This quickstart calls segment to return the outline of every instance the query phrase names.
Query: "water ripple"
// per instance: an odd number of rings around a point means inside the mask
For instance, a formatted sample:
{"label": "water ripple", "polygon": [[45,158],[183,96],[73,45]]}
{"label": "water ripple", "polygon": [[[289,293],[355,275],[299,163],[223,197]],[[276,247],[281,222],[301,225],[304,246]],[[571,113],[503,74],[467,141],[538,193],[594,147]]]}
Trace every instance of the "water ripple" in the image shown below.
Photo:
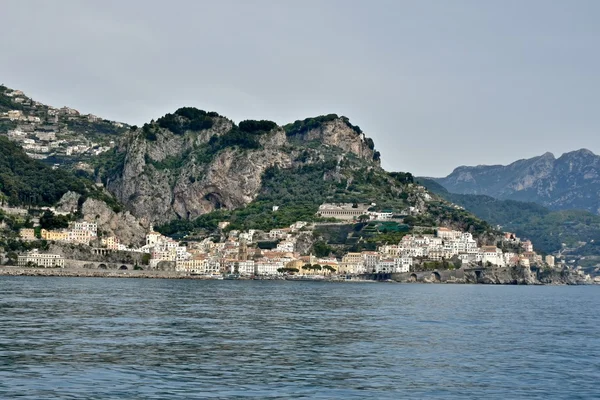
{"label": "water ripple", "polygon": [[126,279],[1,277],[0,286],[0,398],[42,399],[114,399],[241,398],[281,399],[300,398],[326,399],[379,398],[507,399],[600,398],[600,325],[596,316],[600,305],[600,287],[510,287],[431,285],[340,284],[318,282],[198,281]]}

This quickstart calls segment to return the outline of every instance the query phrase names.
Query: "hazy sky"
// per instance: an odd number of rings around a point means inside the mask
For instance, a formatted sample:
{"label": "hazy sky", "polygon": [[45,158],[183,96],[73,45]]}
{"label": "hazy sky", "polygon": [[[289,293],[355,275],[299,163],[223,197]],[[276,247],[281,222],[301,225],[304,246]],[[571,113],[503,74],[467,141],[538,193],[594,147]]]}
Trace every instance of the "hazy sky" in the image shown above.
{"label": "hazy sky", "polygon": [[49,1],[3,0],[0,13],[0,83],[22,90],[35,99],[55,106],[69,105],[82,112],[139,125],[186,105],[219,112],[237,121],[245,119],[271,119],[281,124],[329,112],[347,116],[377,143],[386,169],[432,176],[446,175],[459,165],[507,163],[551,151],[556,154],[584,147],[600,154],[600,1],[596,0],[406,1],[293,0],[183,1]]}

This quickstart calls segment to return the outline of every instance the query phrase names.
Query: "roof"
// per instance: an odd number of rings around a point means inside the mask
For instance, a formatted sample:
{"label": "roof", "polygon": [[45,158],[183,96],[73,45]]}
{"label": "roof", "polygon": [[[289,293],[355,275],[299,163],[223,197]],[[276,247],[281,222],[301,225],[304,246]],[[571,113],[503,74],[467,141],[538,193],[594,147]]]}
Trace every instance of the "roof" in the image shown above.
{"label": "roof", "polygon": [[485,252],[495,252],[499,249],[495,246],[482,246],[482,250]]}

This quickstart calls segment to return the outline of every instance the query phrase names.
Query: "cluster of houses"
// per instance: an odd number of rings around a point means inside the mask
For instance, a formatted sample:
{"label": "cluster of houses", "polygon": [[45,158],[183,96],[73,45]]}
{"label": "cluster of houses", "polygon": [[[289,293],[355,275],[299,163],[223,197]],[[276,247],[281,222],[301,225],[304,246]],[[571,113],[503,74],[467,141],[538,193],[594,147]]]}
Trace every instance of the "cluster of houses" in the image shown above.
{"label": "cluster of houses", "polygon": [[[97,224],[87,222],[72,222],[67,230],[40,230],[41,239],[99,246],[106,251],[128,251],[149,254],[148,265],[149,269],[165,269],[200,275],[211,275],[234,274],[244,276],[258,275],[269,276],[292,273],[298,275],[356,275],[372,273],[400,273],[413,271],[419,265],[429,262],[452,262],[453,266],[462,265],[480,265],[502,267],[518,265],[525,266],[545,264],[554,267],[554,257],[548,256],[544,259],[535,252],[530,241],[522,241],[512,233],[506,233],[502,240],[501,247],[513,250],[505,251],[495,245],[481,247],[470,233],[438,226],[434,234],[406,234],[398,243],[381,245],[376,251],[350,252],[339,258],[331,256],[319,258],[302,252],[307,246],[299,246],[300,239],[304,237],[303,243],[309,242],[315,225],[300,220],[290,226],[265,232],[256,230],[240,231],[230,230],[225,241],[215,243],[211,239],[181,243],[154,231],[151,227],[143,247],[129,248],[115,236],[103,237],[98,240]],[[368,210],[374,205],[324,204],[319,210],[320,215],[343,219],[372,219],[384,221],[392,218],[392,211],[377,212]],[[36,238],[34,229],[22,229],[20,233],[22,240],[32,240]],[[223,222],[218,225],[222,229],[227,228],[229,222]],[[40,266],[49,262],[40,257]],[[25,262],[32,262],[32,254]]]}
{"label": "cluster of houses", "polygon": [[[90,242],[97,238],[97,224],[88,222],[70,222],[68,229],[52,230],[40,229],[40,239],[51,241],[75,243],[79,244],[90,245]],[[21,228],[19,234],[21,239],[26,240],[33,240],[37,239],[35,229],[33,228]]]}
{"label": "cluster of houses", "polygon": [[[89,122],[95,122],[102,119],[93,115],[81,115],[78,110],[68,107],[56,108],[44,105],[29,98],[22,91],[6,89],[1,95],[5,96],[21,108],[26,107],[27,113],[20,109],[10,110],[0,114],[0,120],[7,120],[16,123],[16,128],[9,130],[6,134],[9,140],[19,143],[31,158],[44,159],[52,155],[63,155],[70,156],[80,154],[97,155],[109,150],[114,145],[114,141],[106,143],[97,143],[89,141],[84,137],[69,131],[65,123],[69,121],[81,120]],[[117,127],[123,127],[123,123],[111,122]]]}
{"label": "cluster of houses", "polygon": [[[436,228],[436,234],[408,235],[404,236],[398,245],[387,245],[380,247],[379,253],[387,257],[400,257],[412,260],[427,261],[459,260],[463,264],[475,264],[499,267],[516,266],[516,265],[527,266],[543,263],[542,256],[534,252],[532,243],[528,241],[522,241],[512,233],[506,233],[502,242],[509,242],[513,244],[512,248],[521,248],[523,252],[504,252],[495,245],[489,245],[479,246],[471,233],[458,231],[443,227]],[[554,256],[547,256],[545,262],[550,266],[554,266]]]}
{"label": "cluster of houses", "polygon": [[[301,254],[298,250],[298,240],[303,235],[311,236],[313,225],[300,221],[286,228],[274,229],[268,232],[253,230],[243,232],[232,230],[224,242],[215,243],[210,239],[182,244],[151,229],[146,236],[145,244],[138,248],[130,248],[121,243],[117,237],[112,236],[100,238],[101,246],[107,250],[130,251],[150,254],[149,268],[169,269],[191,274],[208,275],[237,274],[243,276],[259,275],[272,276],[288,273],[299,275],[358,275],[368,273],[400,273],[413,271],[416,264],[434,261],[459,261],[463,265],[475,264],[488,266],[505,267],[517,265],[525,266],[544,264],[554,266],[554,256],[544,258],[535,252],[530,241],[522,241],[511,233],[506,233],[502,241],[512,248],[522,249],[518,252],[504,252],[496,246],[479,246],[471,233],[440,227],[435,230],[436,234],[406,234],[399,243],[382,245],[375,251],[349,252],[339,259],[335,257],[317,257],[311,254]],[[90,245],[97,237],[97,224],[85,222],[74,222],[65,230],[41,230],[41,239]],[[59,260],[48,261],[46,255],[27,254],[22,263],[34,262],[38,256],[40,267]],[[26,240],[36,239],[34,229],[21,229],[21,237]],[[261,243],[273,244],[265,249]],[[228,226],[225,221],[220,227]]]}

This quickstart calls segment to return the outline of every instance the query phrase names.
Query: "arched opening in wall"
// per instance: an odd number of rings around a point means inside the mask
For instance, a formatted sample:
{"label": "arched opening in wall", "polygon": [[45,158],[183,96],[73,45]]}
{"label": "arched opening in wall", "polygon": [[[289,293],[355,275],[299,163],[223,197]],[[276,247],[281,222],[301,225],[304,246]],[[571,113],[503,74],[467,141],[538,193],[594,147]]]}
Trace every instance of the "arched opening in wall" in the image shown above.
{"label": "arched opening in wall", "polygon": [[98,268],[101,269],[108,269],[107,265],[103,263],[102,263],[98,265]]}
{"label": "arched opening in wall", "polygon": [[417,282],[418,278],[416,274],[414,273],[410,275],[410,281],[413,282]]}
{"label": "arched opening in wall", "polygon": [[128,270],[128,267],[125,265],[121,265],[119,268],[119,270]]}
{"label": "arched opening in wall", "polygon": [[213,192],[212,193],[208,193],[204,198],[212,204],[214,209],[217,210],[223,208],[224,208],[223,200],[221,195],[217,193]]}
{"label": "arched opening in wall", "polygon": [[439,273],[435,271],[431,274],[431,278],[434,282],[438,282],[441,281],[441,277]]}

